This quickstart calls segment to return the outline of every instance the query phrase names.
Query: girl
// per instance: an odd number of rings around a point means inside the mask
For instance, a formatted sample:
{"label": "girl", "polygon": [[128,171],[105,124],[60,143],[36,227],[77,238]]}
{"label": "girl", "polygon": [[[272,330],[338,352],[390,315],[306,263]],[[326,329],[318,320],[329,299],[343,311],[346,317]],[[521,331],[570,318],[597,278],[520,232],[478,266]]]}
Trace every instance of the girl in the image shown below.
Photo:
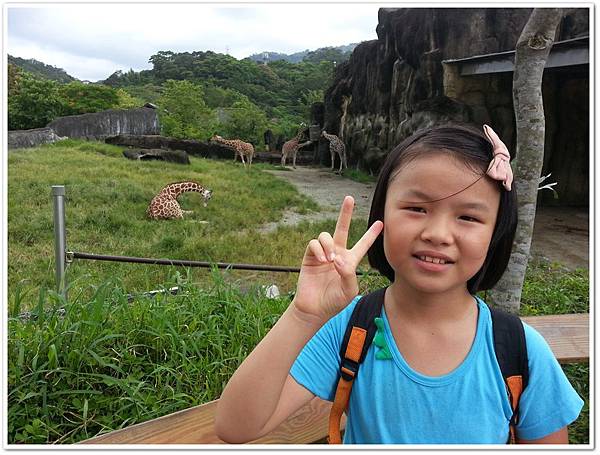
{"label": "girl", "polygon": [[[490,127],[484,126],[485,135],[466,126],[443,126],[418,132],[393,149],[382,167],[372,203],[368,230],[350,250],[346,247],[354,200],[348,196],[344,199],[333,236],[324,232],[309,242],[305,252],[294,299],[274,327],[233,374],[219,401],[215,423],[217,434],[225,441],[238,443],[253,440],[269,432],[315,396],[333,402],[339,371],[339,350],[348,320],[359,298],[355,269],[367,251],[370,265],[390,279],[381,313],[384,347],[371,345],[351,392],[344,443],[467,443],[504,444],[507,438],[511,410],[494,349],[489,307],[473,294],[493,287],[507,267],[517,222],[517,209],[507,149]],[[568,382],[544,339],[532,327],[525,325],[530,381],[521,397],[517,439],[521,443],[568,443],[567,425],[576,419],[584,403]]]}

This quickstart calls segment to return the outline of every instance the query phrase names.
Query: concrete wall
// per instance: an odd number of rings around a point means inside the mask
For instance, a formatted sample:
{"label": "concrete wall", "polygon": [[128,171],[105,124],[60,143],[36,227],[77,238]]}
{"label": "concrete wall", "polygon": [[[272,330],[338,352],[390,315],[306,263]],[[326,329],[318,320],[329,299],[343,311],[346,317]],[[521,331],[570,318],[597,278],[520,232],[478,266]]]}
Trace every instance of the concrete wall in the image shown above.
{"label": "concrete wall", "polygon": [[65,117],[59,117],[46,126],[51,128],[60,136],[65,136],[71,138],[78,138],[92,140],[103,140],[107,137],[123,134],[136,135],[154,135],[160,133],[157,111],[154,109],[143,107],[143,108],[120,110],[108,110],[96,113],[92,113]]}
{"label": "concrete wall", "polygon": [[8,131],[8,150],[23,148],[35,147],[42,144],[51,143],[64,138],[58,136],[52,128],[45,127],[47,128],[42,128],[26,130],[18,130]]}

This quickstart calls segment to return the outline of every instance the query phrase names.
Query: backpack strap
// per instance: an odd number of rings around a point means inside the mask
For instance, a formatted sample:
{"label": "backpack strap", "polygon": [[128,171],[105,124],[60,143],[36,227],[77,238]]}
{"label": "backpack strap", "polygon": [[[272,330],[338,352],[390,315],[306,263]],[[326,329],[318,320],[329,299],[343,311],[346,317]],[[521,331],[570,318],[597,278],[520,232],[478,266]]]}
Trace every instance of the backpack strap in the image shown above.
{"label": "backpack strap", "polygon": [[374,321],[381,313],[386,287],[362,297],[356,305],[347,326],[340,349],[340,374],[334,400],[329,417],[329,430],[328,443],[333,444],[341,444],[340,423],[342,414],[347,408],[353,383],[358,373],[359,366],[363,361],[375,335],[377,328]]}
{"label": "backpack strap", "polygon": [[519,418],[519,399],[528,382],[529,375],[526,342],[523,324],[518,316],[496,309],[490,308],[492,320],[495,353],[504,379],[509,400],[513,413],[509,422],[509,435],[507,444],[516,444],[516,428]]}

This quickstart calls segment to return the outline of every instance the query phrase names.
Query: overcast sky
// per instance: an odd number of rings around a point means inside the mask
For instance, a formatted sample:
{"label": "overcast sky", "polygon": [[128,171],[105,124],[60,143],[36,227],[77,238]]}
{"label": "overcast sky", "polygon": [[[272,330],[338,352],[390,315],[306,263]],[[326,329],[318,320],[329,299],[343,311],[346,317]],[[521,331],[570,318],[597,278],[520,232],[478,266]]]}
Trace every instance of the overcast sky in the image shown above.
{"label": "overcast sky", "polygon": [[313,50],[322,47],[343,45],[377,38],[376,32],[378,4],[246,4],[242,5],[190,4],[164,4],[160,3],[124,4],[81,4],[7,5],[7,39],[3,51],[15,57],[32,58],[63,69],[78,79],[94,81],[107,78],[116,70],[133,70],[151,69],[148,58],[162,49],[176,52],[211,51],[229,54],[239,59],[265,50],[289,54],[307,49]]}

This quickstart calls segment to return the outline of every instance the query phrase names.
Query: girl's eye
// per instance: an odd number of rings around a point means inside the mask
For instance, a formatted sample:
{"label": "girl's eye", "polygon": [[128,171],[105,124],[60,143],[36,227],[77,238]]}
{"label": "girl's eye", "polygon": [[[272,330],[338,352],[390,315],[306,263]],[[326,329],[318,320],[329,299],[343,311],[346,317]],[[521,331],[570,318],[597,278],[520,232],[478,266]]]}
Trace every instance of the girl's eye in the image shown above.
{"label": "girl's eye", "polygon": [[470,222],[478,222],[480,221],[476,218],[469,216],[464,215],[459,217],[462,221],[463,220]]}
{"label": "girl's eye", "polygon": [[405,210],[407,210],[419,213],[425,213],[425,209],[420,207],[406,207]]}

